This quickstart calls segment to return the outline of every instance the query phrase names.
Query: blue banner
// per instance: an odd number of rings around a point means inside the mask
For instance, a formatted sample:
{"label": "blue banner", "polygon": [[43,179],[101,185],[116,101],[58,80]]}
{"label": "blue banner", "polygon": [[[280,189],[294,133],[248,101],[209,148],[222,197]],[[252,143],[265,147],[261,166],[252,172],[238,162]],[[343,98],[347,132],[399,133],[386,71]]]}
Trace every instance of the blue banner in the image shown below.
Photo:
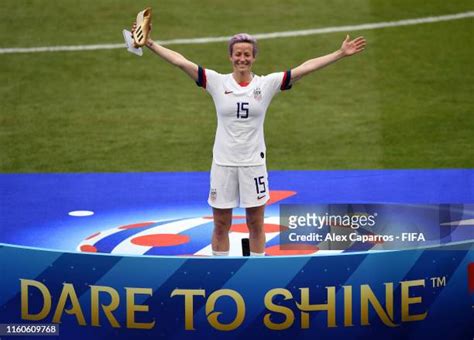
{"label": "blue banner", "polygon": [[1,283],[0,324],[58,324],[60,337],[66,339],[140,338],[197,339],[216,337],[227,339],[251,338],[270,339],[281,336],[312,338],[404,337],[408,335],[412,338],[473,338],[474,294],[469,269],[474,264],[474,243],[472,241],[425,249],[390,251],[375,253],[348,253],[335,256],[308,256],[253,258],[195,258],[143,256],[138,257],[71,253],[5,245],[0,246],[0,258],[3,277]]}

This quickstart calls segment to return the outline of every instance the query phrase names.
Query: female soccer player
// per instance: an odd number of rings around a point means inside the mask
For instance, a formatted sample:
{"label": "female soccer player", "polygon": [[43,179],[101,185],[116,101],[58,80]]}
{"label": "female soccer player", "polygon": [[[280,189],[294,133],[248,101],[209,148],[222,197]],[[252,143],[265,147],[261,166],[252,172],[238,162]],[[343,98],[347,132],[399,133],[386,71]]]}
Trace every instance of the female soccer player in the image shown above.
{"label": "female soccer player", "polygon": [[[293,84],[305,76],[345,57],[353,55],[364,50],[366,42],[362,36],[353,40],[347,35],[340,48],[336,51],[327,55],[308,60],[302,64],[290,70],[259,76],[252,73],[252,67],[256,59],[258,49],[256,39],[245,33],[234,35],[229,41],[228,46],[229,59],[233,69],[232,73],[220,74],[212,70],[204,68],[190,61],[180,54],[156,43],[150,37],[146,43],[147,47],[163,59],[182,70],[212,96],[217,112],[217,128],[213,150],[213,160],[211,170],[210,190],[208,202],[213,209],[214,227],[212,238],[212,248],[214,256],[224,256],[229,254],[229,232],[232,221],[232,209],[239,206],[246,209],[246,218],[249,234],[251,256],[263,256],[265,252],[264,214],[265,204],[269,198],[269,191],[265,157],[266,153],[263,126],[266,111],[274,95],[281,91],[290,89]],[[132,33],[137,26],[133,25]]]}

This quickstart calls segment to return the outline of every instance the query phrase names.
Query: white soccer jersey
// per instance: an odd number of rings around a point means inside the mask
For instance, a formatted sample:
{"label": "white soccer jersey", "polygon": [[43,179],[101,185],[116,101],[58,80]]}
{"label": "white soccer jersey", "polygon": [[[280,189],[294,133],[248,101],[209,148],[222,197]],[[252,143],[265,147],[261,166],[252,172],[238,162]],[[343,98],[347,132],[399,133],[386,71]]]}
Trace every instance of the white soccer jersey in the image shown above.
{"label": "white soccer jersey", "polygon": [[217,128],[213,150],[213,157],[216,164],[224,166],[255,166],[264,164],[266,152],[263,127],[266,111],[274,95],[280,91],[290,89],[291,71],[274,73],[264,76],[258,76],[254,75],[250,83],[246,86],[239,85],[231,74],[220,74],[212,70],[199,67],[197,86],[203,87],[212,97],[217,111]]}

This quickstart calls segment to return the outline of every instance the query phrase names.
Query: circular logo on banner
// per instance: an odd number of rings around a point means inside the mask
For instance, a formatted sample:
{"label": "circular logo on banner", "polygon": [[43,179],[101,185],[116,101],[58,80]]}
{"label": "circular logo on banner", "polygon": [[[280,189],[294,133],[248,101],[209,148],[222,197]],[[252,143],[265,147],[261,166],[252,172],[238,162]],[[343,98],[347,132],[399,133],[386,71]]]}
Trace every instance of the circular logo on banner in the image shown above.
{"label": "circular logo on banner", "polygon": [[[214,224],[212,216],[204,216],[202,217],[157,221],[143,222],[121,226],[97,232],[89,236],[77,246],[77,250],[83,252],[137,255],[203,256],[212,256],[211,239]],[[279,246],[279,237],[280,231],[279,216],[265,218],[264,227],[266,238],[266,255],[305,255],[315,253],[318,247],[299,247],[301,249],[281,250]],[[242,256],[241,239],[250,237],[244,216],[234,216],[229,235],[231,247],[230,256]]]}

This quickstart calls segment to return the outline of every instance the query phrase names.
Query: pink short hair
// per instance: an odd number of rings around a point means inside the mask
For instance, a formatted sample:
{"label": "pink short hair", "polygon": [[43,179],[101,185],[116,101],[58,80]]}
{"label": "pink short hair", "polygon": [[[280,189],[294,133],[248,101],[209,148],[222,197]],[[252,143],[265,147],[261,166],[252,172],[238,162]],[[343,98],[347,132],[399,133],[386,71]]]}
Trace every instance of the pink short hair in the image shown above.
{"label": "pink short hair", "polygon": [[253,54],[254,58],[256,56],[258,51],[257,44],[257,40],[252,36],[246,33],[240,33],[235,35],[229,40],[228,45],[229,55],[232,55],[233,50],[233,46],[237,43],[242,43],[244,42],[252,44],[253,48]]}

